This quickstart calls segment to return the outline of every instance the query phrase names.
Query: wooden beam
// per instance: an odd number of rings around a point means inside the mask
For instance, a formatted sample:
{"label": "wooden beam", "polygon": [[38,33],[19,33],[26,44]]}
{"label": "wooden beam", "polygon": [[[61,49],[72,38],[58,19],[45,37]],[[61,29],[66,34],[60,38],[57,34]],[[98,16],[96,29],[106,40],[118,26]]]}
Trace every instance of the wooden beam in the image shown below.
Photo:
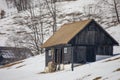
{"label": "wooden beam", "polygon": [[48,57],[47,59],[48,55],[48,51],[49,50],[45,49],[45,66],[48,66],[48,59],[47,61]]}
{"label": "wooden beam", "polygon": [[73,72],[74,70],[74,58],[73,51],[73,47],[71,47],[71,59],[72,57],[71,61],[72,59],[71,63],[72,61],[71,68]]}

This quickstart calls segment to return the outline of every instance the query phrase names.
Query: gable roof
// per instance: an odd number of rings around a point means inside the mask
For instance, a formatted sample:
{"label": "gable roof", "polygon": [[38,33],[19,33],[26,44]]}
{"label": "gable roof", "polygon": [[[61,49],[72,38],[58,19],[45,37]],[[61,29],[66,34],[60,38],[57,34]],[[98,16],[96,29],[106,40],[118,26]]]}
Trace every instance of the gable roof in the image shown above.
{"label": "gable roof", "polygon": [[85,21],[80,21],[72,23],[66,24],[65,24],[56,32],[54,32],[56,33],[52,35],[41,47],[43,48],[52,46],[66,44],[78,33],[89,23],[93,20],[83,20]]}
{"label": "gable roof", "polygon": [[[81,21],[80,21],[67,24],[65,24],[56,32],[54,32],[56,33],[52,35],[41,47],[42,48],[44,48],[54,46],[67,44],[73,37],[74,39],[74,35],[75,36],[81,31],[90,23],[93,21],[96,22],[92,19],[87,20]],[[118,42],[111,37],[102,27],[100,28],[115,42],[118,46]]]}

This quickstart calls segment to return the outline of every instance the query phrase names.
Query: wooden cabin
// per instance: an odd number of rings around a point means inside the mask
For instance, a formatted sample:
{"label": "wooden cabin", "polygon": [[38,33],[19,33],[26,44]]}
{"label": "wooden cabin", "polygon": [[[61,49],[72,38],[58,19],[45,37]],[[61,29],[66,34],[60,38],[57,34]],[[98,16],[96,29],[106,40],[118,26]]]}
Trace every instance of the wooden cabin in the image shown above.
{"label": "wooden cabin", "polygon": [[22,48],[10,47],[0,47],[0,65],[8,64],[9,63],[20,60],[25,59],[29,57],[33,56],[33,55],[30,49],[26,48]]}
{"label": "wooden cabin", "polygon": [[96,61],[96,56],[97,54],[102,55],[113,55],[113,46],[118,45],[119,45],[117,41],[110,36],[97,22],[92,19],[93,20],[87,20],[75,22],[63,25],[60,29],[47,40],[47,41],[40,47],[45,48],[46,66],[48,65],[48,62],[53,61],[57,64],[62,63],[60,64],[72,63],[70,62],[77,63],[81,63],[92,62]]}

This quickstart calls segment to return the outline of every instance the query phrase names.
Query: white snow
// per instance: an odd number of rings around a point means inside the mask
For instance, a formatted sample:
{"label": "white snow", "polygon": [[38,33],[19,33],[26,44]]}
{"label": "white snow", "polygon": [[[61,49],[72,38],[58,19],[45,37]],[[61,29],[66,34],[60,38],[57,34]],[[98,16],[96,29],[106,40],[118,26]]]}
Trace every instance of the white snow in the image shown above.
{"label": "white snow", "polygon": [[15,58],[15,55],[10,51],[1,50],[3,51],[1,52],[4,59],[5,58]]}
{"label": "white snow", "polygon": [[105,59],[110,58],[112,56],[104,55],[105,56],[101,55],[96,55],[96,61],[102,60]]}
{"label": "white snow", "polygon": [[[88,64],[78,66],[74,68],[74,71],[71,71],[71,65],[65,65],[65,70],[52,73],[50,73],[44,74],[39,72],[43,72],[45,67],[45,56],[43,55],[39,55],[22,61],[24,61],[24,62],[8,67],[4,68],[0,68],[0,80],[92,80],[98,77],[102,77],[101,78],[100,80],[120,80],[120,71],[114,71],[119,68],[120,68],[120,55],[117,55],[113,57],[109,56],[103,56],[97,55],[97,62],[91,63],[86,63]],[[20,28],[29,32],[29,29],[26,29],[26,27],[22,26],[18,24],[14,23],[15,22],[13,18],[15,17],[19,17],[18,16],[17,14],[4,19],[1,19],[0,22],[0,46],[5,46],[6,44],[6,42],[10,36],[15,35],[16,32],[18,31],[22,31]],[[83,6],[89,4],[91,4],[95,2],[95,0],[76,0],[78,1],[73,1],[67,2],[67,1],[56,4],[60,6],[58,7],[61,12],[60,14],[67,14],[75,12],[83,12]],[[120,45],[120,25],[117,25],[106,30],[119,42]],[[16,9],[8,9],[4,0],[0,0],[0,8],[6,10],[8,15],[13,13],[14,11],[16,14]],[[120,48],[119,46],[115,46],[114,49],[114,54],[120,53]],[[57,19],[60,21],[65,21],[58,24],[59,26],[68,21]],[[45,39],[46,40],[51,33],[46,36]],[[66,18],[69,17],[68,19],[71,17],[67,16],[66,17]],[[104,58],[108,58],[109,59],[107,59]],[[22,28],[24,27],[24,29]]]}
{"label": "white snow", "polygon": [[5,9],[7,9],[6,1],[4,0],[0,0],[0,10]]}
{"label": "white snow", "polygon": [[[118,26],[114,26],[112,27],[107,29],[107,33],[108,31],[112,37],[120,44],[120,30],[119,32],[120,28],[120,25],[116,25]],[[120,46],[115,46],[114,49],[114,55],[116,53],[120,53]]]}
{"label": "white snow", "polygon": [[120,76],[117,75],[120,75],[120,71],[114,71],[119,68],[120,68],[120,55],[119,55],[103,60],[92,63],[90,63],[83,65],[78,66],[74,68],[74,71],[71,71],[71,65],[65,65],[65,70],[52,73],[47,73],[45,74],[40,72],[43,72],[45,67],[44,65],[45,60],[45,56],[43,55],[39,55],[25,60],[23,60],[24,62],[14,65],[10,67],[2,68],[0,70],[0,77],[1,75],[0,79],[3,80],[92,80],[97,77],[101,77],[101,79],[99,80],[119,80],[120,78]]}
{"label": "white snow", "polygon": [[9,5],[7,5],[6,0],[0,0],[0,11],[3,10],[5,11],[5,17],[10,16],[18,12],[17,11],[17,10],[11,2]]}
{"label": "white snow", "polygon": [[[61,11],[65,14],[71,13],[74,12],[83,12],[84,11],[83,8],[84,6],[90,4],[95,3],[95,1],[93,0],[76,0],[78,1],[74,1],[66,2],[68,1],[64,2],[63,2],[59,4],[58,2],[59,6],[60,7],[58,7],[60,11]],[[67,5],[66,6],[66,4],[67,4]]]}

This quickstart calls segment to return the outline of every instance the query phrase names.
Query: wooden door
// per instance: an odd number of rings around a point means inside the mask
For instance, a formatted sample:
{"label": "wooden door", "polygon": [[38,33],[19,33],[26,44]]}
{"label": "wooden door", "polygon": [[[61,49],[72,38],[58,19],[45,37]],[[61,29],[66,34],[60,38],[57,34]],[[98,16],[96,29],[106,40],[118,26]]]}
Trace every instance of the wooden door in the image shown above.
{"label": "wooden door", "polygon": [[96,59],[95,51],[95,47],[93,46],[89,46],[87,47],[86,58],[87,62],[94,62]]}
{"label": "wooden door", "polygon": [[77,63],[85,63],[86,61],[86,47],[84,46],[78,46],[74,48],[74,62]]}
{"label": "wooden door", "polygon": [[60,49],[56,49],[55,52],[55,63],[59,64],[63,62],[63,52],[62,48],[58,48]]}

